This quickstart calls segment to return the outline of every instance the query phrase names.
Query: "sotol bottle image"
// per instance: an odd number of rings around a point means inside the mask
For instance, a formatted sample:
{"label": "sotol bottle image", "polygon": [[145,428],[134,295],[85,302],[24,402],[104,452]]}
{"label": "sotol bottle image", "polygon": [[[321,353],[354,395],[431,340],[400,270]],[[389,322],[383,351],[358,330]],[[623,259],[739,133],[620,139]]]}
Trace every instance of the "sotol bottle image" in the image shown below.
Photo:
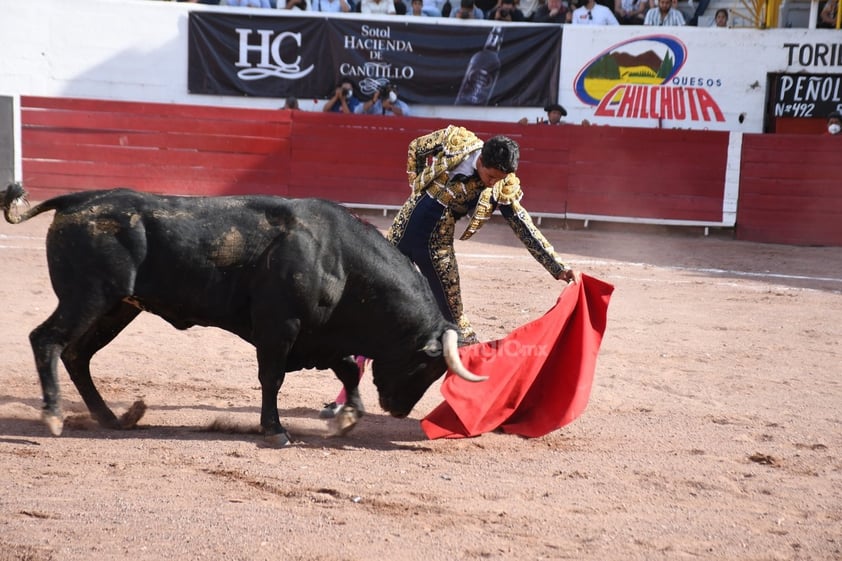
{"label": "sotol bottle image", "polygon": [[502,44],[503,32],[501,27],[494,27],[489,34],[483,49],[472,56],[455,101],[455,105],[487,105],[499,75],[501,64],[499,56],[499,51]]}

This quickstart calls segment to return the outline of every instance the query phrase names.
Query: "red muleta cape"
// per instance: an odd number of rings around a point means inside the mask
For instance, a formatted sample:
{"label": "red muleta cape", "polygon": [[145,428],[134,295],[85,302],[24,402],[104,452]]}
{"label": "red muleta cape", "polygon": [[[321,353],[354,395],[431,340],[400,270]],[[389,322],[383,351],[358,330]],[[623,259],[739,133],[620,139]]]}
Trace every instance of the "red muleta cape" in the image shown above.
{"label": "red muleta cape", "polygon": [[502,339],[461,348],[460,355],[467,368],[476,374],[490,377],[485,382],[475,383],[466,381],[448,372],[441,388],[445,401],[420,421],[422,428],[430,439],[471,437],[496,430],[528,437],[542,436],[571,422],[583,412],[588,402],[598,353],[606,325],[608,305],[614,286],[583,274],[578,282],[566,286],[556,304],[542,317],[518,328]]}

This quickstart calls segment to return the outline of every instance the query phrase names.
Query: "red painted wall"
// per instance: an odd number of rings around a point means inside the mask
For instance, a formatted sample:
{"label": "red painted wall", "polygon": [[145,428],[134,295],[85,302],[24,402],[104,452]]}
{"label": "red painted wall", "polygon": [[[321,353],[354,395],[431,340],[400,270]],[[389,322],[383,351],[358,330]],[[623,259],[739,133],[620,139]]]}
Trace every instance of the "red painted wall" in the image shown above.
{"label": "red painted wall", "polygon": [[842,138],[819,135],[809,138],[802,135],[768,135],[752,134],[744,136],[741,163],[741,175],[737,217],[737,237],[742,240],[803,245],[842,245]]}
{"label": "red painted wall", "polygon": [[[369,116],[33,97],[21,97],[23,181],[34,200],[73,190],[122,186],[160,193],[213,195],[259,193],[299,197],[316,196],[353,204],[400,205],[408,194],[405,171],[407,144],[416,137],[451,123],[437,119]],[[521,145],[520,175],[525,193],[523,205],[532,213],[585,215],[656,221],[665,219],[722,223],[728,132],[544,125],[467,121],[459,122],[484,138],[505,133]],[[837,139],[817,138],[805,143],[803,135],[745,135],[737,228],[739,238],[773,242],[842,245],[842,210],[834,193],[842,190],[832,163],[839,155]]]}

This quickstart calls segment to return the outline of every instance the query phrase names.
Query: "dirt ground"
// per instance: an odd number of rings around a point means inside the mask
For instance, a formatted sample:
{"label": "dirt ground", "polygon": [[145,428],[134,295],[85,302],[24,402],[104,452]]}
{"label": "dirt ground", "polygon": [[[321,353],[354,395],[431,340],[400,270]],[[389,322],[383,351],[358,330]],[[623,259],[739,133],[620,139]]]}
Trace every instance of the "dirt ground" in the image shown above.
{"label": "dirt ground", "polygon": [[[164,559],[418,561],[449,560],[842,560],[842,250],[742,243],[717,230],[706,238],[701,230],[543,224],[544,232],[574,267],[616,286],[588,410],[575,422],[542,438],[529,439],[494,433],[463,440],[427,440],[418,421],[442,400],[437,382],[408,419],[396,420],[381,413],[368,375],[361,388],[369,413],[349,436],[329,439],[317,409],[334,397],[339,385],[330,372],[306,371],[288,375],[280,396],[281,417],[297,443],[284,449],[267,448],[258,434],[259,393],[252,347],[214,328],[177,331],[155,316],[143,315],[94,359],[94,379],[118,415],[139,397],[150,407],[137,430],[118,432],[92,425],[75,389],[62,370],[63,405],[69,417],[63,436],[52,438],[40,420],[40,391],[27,336],[55,307],[43,251],[50,214],[21,225],[0,224],[0,331],[3,341],[0,406],[0,561],[160,560]],[[550,309],[561,289],[522,248],[503,222],[492,221],[469,242],[457,242],[467,308],[482,338],[497,338]],[[390,219],[372,213],[371,220],[384,228]]]}

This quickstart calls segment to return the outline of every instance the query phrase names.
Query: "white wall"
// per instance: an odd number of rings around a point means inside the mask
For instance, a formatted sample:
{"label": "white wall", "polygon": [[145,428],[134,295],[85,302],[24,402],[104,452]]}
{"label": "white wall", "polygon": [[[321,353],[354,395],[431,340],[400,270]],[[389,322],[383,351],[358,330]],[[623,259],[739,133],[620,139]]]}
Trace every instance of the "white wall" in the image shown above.
{"label": "white wall", "polygon": [[[3,54],[0,58],[0,95],[39,95],[207,105],[270,108],[280,107],[283,100],[239,97],[192,95],[187,92],[187,13],[196,9],[227,10],[255,13],[250,9],[210,7],[195,4],[154,0],[0,0],[0,35],[3,39]],[[842,73],[842,65],[820,66],[786,65],[783,54],[785,44],[822,43],[842,47],[839,31],[795,29],[767,30],[713,30],[706,28],[660,28],[656,31],[673,34],[688,46],[688,59],[683,73],[687,76],[716,77],[722,83],[710,92],[727,116],[725,123],[663,123],[656,120],[600,118],[594,114],[594,107],[581,102],[572,86],[581,67],[605,50],[655,31],[648,28],[629,26],[613,28],[578,28],[571,26],[565,29],[562,51],[560,101],[568,110],[570,123],[587,119],[594,123],[621,126],[673,126],[685,128],[717,128],[742,132],[761,132],[766,88],[766,72],[803,71],[822,73]],[[544,114],[541,108],[483,108],[431,106],[413,106],[414,115],[513,122],[525,116],[533,120]],[[300,100],[303,110],[320,110],[324,100]]]}

